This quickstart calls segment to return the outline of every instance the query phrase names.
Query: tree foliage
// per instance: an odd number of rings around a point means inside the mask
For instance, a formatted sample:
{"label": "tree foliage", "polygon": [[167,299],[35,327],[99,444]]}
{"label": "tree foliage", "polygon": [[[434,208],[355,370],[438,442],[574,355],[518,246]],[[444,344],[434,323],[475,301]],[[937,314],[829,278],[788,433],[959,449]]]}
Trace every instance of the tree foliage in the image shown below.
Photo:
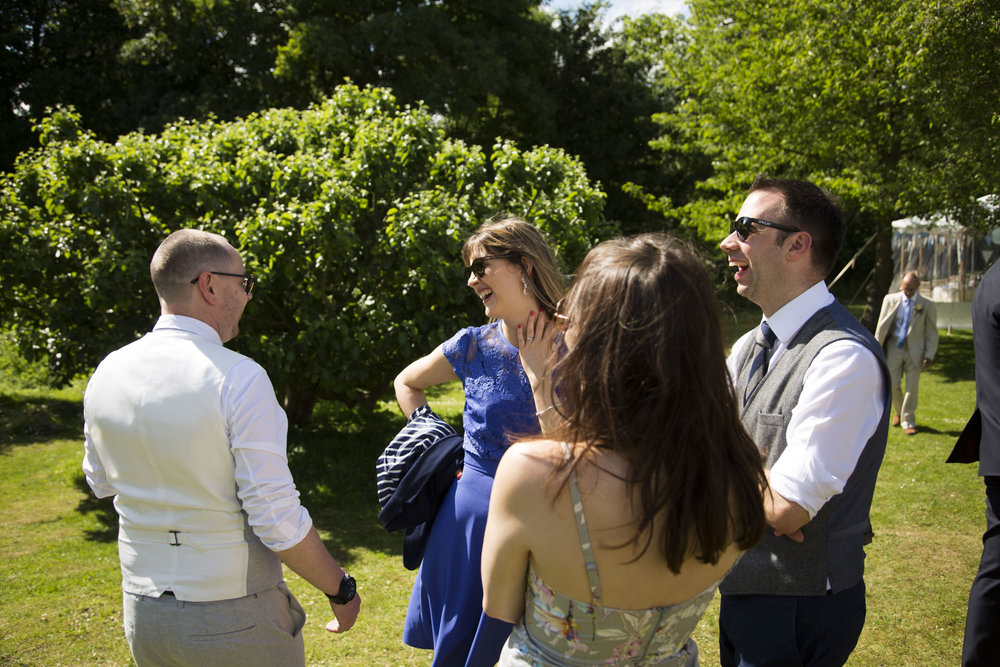
{"label": "tree foliage", "polygon": [[627,50],[619,32],[602,26],[604,7],[599,2],[574,12],[547,13],[540,0],[435,2],[420,0],[162,0],[11,0],[12,11],[0,14],[0,35],[9,67],[0,69],[0,83],[8,102],[0,122],[0,169],[10,169],[17,154],[33,144],[29,119],[43,116],[47,107],[74,106],[85,128],[107,142],[134,130],[157,132],[177,118],[230,120],[273,107],[304,108],[327,97],[343,82],[390,88],[402,104],[423,104],[443,118],[450,136],[487,147],[500,136],[525,145],[551,145],[579,156],[608,194],[606,214],[634,231],[662,227],[663,216],[646,208],[622,188],[631,183],[675,200],[685,198],[692,181],[675,154],[655,153],[648,145],[658,131],[650,115],[673,105],[669,88],[650,86],[649,72],[657,63]]}
{"label": "tree foliage", "polygon": [[235,0],[114,0],[113,6],[128,30],[118,47],[117,60],[121,70],[122,88],[114,106],[120,133],[140,129],[159,131],[164,125],[181,117],[198,119],[213,116],[227,120],[286,103],[273,77],[274,54],[286,35],[285,21],[289,11],[285,0],[257,0],[250,2]]}
{"label": "tree foliage", "polygon": [[[535,11],[541,0],[433,2],[421,0],[367,0],[348,2],[332,0],[288,0],[289,36],[276,52],[275,74],[298,98],[292,102],[308,102],[326,94],[346,78],[356,82],[378,84],[388,87],[404,102],[421,101],[459,123],[468,122],[481,114],[480,123],[491,117],[530,110],[533,99],[546,99],[537,75],[539,58],[552,40],[548,23]],[[495,126],[489,137],[510,135],[502,126]]]}
{"label": "tree foliage", "polygon": [[682,137],[682,131],[656,121],[675,109],[682,99],[684,78],[679,71],[679,64],[683,63],[688,43],[686,25],[682,18],[658,14],[645,14],[635,18],[626,18],[616,41],[626,61],[639,68],[651,98],[657,101],[654,108],[645,110],[647,124],[660,127],[652,135],[642,135],[643,145],[655,148],[650,155],[640,153],[641,164],[655,165],[646,172],[647,178],[642,180],[642,173],[635,169],[620,171],[630,179],[622,185],[622,190],[651,211],[666,220],[668,225],[683,231],[683,216],[678,214],[678,208],[693,198],[697,184],[712,174],[711,163],[703,150],[692,142],[676,141]]}
{"label": "tree foliage", "polygon": [[1000,6],[989,0],[845,0],[839,3],[804,0],[691,0],[688,47],[668,65],[684,79],[684,99],[674,112],[660,117],[668,131],[658,145],[671,150],[702,150],[712,158],[713,174],[699,183],[700,197],[683,208],[682,213],[704,236],[720,238],[755,172],[812,179],[841,195],[857,223],[878,234],[877,269],[865,318],[873,318],[892,277],[890,221],[901,216],[972,207],[975,198],[1000,188],[1000,135],[995,101],[1000,98]]}
{"label": "tree foliage", "polygon": [[[661,211],[648,208],[635,192],[653,193],[671,200],[687,200],[694,181],[691,176],[699,157],[673,151],[654,151],[649,144],[660,134],[652,116],[675,105],[675,84],[655,75],[661,66],[656,54],[632,47],[631,36],[641,30],[634,25],[645,25],[648,17],[611,28],[604,25],[604,5],[596,4],[579,8],[575,13],[560,12],[554,25],[555,38],[547,58],[551,64],[541,69],[549,80],[545,87],[550,101],[538,111],[551,109],[545,116],[538,112],[519,117],[519,123],[510,129],[514,136],[523,136],[531,143],[551,143],[579,156],[587,166],[588,173],[603,184],[608,196],[607,216],[621,221],[623,232],[630,233],[662,229],[666,224]],[[678,31],[666,30],[655,34],[660,43],[674,43]],[[673,28],[678,22],[663,16],[663,23]]]}
{"label": "tree foliage", "polygon": [[127,33],[124,20],[108,0],[5,0],[0,17],[0,90],[4,98],[0,113],[0,169],[10,168],[17,154],[32,143],[31,116],[41,114],[47,106],[74,104],[88,119],[92,128],[101,134],[118,131],[116,100],[121,99],[122,83],[117,52]]}
{"label": "tree foliage", "polygon": [[65,110],[47,117],[39,126],[41,148],[22,155],[14,172],[3,177],[0,201],[0,305],[25,353],[46,354],[55,377],[64,380],[91,367],[107,352],[148,330],[158,309],[147,266],[158,243],[172,230],[192,226],[224,234],[242,251],[248,270],[262,277],[235,344],[267,367],[294,420],[307,420],[316,398],[330,398],[350,405],[369,404],[386,391],[395,372],[461,326],[482,317],[480,308],[466,287],[459,252],[463,239],[486,217],[501,210],[526,217],[549,235],[566,270],[574,268],[593,244],[617,231],[602,215],[603,195],[588,179],[579,161],[547,146],[524,151],[509,141],[497,141],[488,154],[477,146],[446,138],[439,120],[424,107],[402,107],[388,90],[342,85],[331,98],[304,111],[272,110],[232,123],[181,121],[154,135],[132,133],[110,144],[81,129],[78,114]]}

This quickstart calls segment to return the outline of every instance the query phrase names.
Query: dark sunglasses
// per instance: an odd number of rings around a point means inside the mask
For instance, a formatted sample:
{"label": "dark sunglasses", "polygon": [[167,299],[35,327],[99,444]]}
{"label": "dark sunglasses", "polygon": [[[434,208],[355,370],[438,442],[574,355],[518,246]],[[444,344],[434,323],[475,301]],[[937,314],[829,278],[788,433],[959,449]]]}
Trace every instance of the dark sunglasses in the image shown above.
{"label": "dark sunglasses", "polygon": [[[239,274],[213,271],[209,271],[210,274],[217,275],[228,276],[241,278],[243,288],[248,295],[251,293],[257,279],[256,275],[250,274]],[[201,276],[199,276],[191,280],[191,284],[196,284]]]}
{"label": "dark sunglasses", "polygon": [[480,257],[473,260],[472,261],[469,266],[465,267],[466,272],[470,272],[480,279],[484,276],[486,269],[486,260],[497,259],[511,259],[520,258],[520,255],[516,254],[503,254],[499,255],[493,255]]}
{"label": "dark sunglasses", "polygon": [[565,334],[570,325],[570,318],[562,312],[564,305],[565,299],[561,299],[556,306],[553,316],[555,323],[560,332]]}
{"label": "dark sunglasses", "polygon": [[739,237],[740,241],[745,242],[753,230],[751,225],[756,224],[788,232],[798,232],[802,231],[800,228],[771,222],[765,220],[743,216],[736,219],[731,223],[730,233],[735,231]]}

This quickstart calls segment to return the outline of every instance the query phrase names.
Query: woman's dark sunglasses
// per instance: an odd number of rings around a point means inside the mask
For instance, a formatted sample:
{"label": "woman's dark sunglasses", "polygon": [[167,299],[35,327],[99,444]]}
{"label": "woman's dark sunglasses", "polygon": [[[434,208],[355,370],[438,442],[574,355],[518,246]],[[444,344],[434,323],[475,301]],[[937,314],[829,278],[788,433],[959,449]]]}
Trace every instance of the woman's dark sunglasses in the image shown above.
{"label": "woman's dark sunglasses", "polygon": [[493,255],[480,257],[475,259],[466,267],[466,271],[476,275],[476,277],[480,279],[485,275],[486,267],[485,261],[493,259],[511,259],[520,258],[520,255],[516,254],[502,254],[500,255]]}
{"label": "woman's dark sunglasses", "polygon": [[730,233],[736,232],[741,242],[745,242],[752,232],[752,225],[755,224],[788,232],[798,232],[802,231],[800,228],[771,222],[765,220],[754,218],[743,216],[745,217],[739,217],[731,223]]}
{"label": "woman's dark sunglasses", "polygon": [[[220,275],[242,278],[242,286],[248,296],[252,291],[257,279],[255,275],[251,274],[240,274],[212,271],[208,272],[214,275]],[[200,275],[192,280],[191,284],[197,283]]]}

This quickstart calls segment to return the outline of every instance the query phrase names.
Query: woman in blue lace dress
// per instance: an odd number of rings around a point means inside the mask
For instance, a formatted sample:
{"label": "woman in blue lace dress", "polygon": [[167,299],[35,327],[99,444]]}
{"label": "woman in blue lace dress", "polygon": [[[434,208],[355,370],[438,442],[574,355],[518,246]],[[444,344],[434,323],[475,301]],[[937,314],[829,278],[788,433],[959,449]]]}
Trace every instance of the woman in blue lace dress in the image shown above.
{"label": "woman in blue lace dress", "polygon": [[564,335],[565,353],[554,365],[552,380],[560,398],[554,407],[562,421],[546,431],[546,439],[515,443],[500,463],[492,495],[482,558],[486,614],[516,624],[499,661],[501,665],[697,665],[697,649],[691,635],[721,580],[743,552],[759,540],[765,527],[763,493],[767,486],[758,451],[742,427],[724,352],[718,304],[710,278],[700,262],[683,243],[667,235],[651,234],[604,242],[589,253],[553,319]]}
{"label": "woman in blue lace dress", "polygon": [[[435,519],[412,593],[403,632],[403,642],[414,647],[434,650],[433,666],[494,665],[512,626],[482,614],[481,551],[493,478],[498,464],[514,436],[539,432],[538,406],[521,361],[537,362],[546,356],[541,340],[535,342],[534,329],[541,331],[563,292],[563,279],[551,250],[537,228],[522,220],[510,217],[487,222],[464,243],[463,259],[468,271],[468,285],[482,302],[490,324],[462,329],[426,356],[410,364],[394,381],[396,396],[404,415],[426,404],[425,388],[460,378],[465,393],[464,426],[464,467],[461,477],[453,483]],[[548,391],[544,380],[537,389]]]}

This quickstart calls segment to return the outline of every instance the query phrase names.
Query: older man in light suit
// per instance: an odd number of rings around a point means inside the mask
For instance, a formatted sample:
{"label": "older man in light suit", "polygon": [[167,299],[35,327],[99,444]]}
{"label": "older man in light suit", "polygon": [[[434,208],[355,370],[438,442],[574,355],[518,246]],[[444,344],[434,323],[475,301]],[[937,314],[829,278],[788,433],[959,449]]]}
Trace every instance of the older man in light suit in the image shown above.
{"label": "older man in light suit", "polygon": [[[903,276],[900,292],[888,294],[884,299],[874,335],[885,351],[892,384],[892,399],[894,411],[893,426],[902,426],[907,436],[916,434],[915,413],[917,405],[920,372],[932,363],[938,346],[935,303],[919,294],[920,279],[913,270]],[[900,384],[905,373],[905,393],[901,391]]]}

